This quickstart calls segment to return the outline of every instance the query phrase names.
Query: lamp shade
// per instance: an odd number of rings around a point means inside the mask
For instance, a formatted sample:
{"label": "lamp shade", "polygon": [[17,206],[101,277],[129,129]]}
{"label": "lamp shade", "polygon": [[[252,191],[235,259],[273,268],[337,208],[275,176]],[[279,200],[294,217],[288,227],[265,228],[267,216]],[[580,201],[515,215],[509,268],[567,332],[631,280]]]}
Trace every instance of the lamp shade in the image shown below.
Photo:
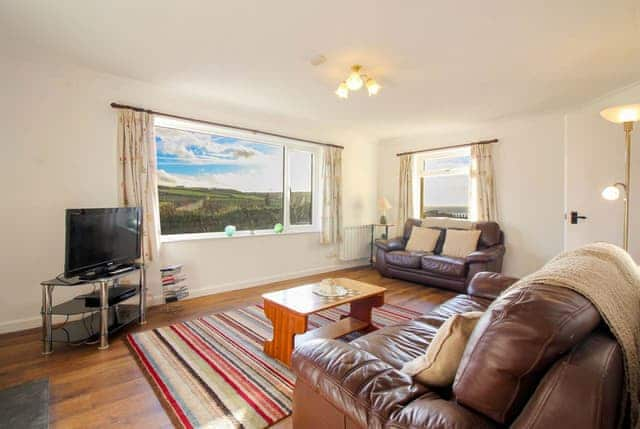
{"label": "lamp shade", "polygon": [[603,190],[601,194],[603,198],[610,201],[614,201],[618,199],[619,199],[620,193],[619,189],[615,186],[608,186]]}
{"label": "lamp shade", "polygon": [[379,209],[383,211],[387,210],[391,208],[391,206],[389,202],[385,197],[382,197],[378,199],[378,205]]}
{"label": "lamp shade", "polygon": [[635,122],[640,120],[640,104],[632,104],[630,105],[625,105],[608,108],[600,112],[601,116],[605,119],[612,122],[616,123]]}

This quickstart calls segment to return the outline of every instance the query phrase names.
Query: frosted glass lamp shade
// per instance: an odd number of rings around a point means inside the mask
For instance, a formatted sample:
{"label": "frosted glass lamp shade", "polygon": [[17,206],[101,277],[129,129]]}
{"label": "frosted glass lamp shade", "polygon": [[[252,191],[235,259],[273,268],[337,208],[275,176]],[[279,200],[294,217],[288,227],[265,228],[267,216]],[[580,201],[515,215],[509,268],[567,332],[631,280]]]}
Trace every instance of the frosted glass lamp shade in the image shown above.
{"label": "frosted glass lamp shade", "polygon": [[614,201],[619,199],[620,195],[620,190],[615,186],[608,186],[603,190],[601,195],[605,200]]}
{"label": "frosted glass lamp shade", "polygon": [[600,112],[601,116],[608,121],[616,123],[635,122],[640,120],[640,104],[633,104],[631,105],[627,105],[619,106],[608,108]]}
{"label": "frosted glass lamp shade", "polygon": [[335,92],[338,97],[341,98],[345,99],[348,98],[349,92],[349,90],[345,82],[342,82],[339,86],[337,90]]}
{"label": "frosted glass lamp shade", "polygon": [[352,67],[352,71],[346,81],[346,84],[349,90],[356,91],[363,87],[364,82],[360,74],[361,66],[356,65]]}

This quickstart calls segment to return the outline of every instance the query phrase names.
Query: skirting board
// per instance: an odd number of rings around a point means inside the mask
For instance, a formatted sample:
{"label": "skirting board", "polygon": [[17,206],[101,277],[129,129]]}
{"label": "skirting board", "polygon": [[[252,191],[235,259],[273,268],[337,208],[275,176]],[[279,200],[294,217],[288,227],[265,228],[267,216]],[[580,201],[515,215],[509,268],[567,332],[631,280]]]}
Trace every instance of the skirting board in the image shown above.
{"label": "skirting board", "polygon": [[[368,260],[362,259],[345,263],[316,268],[278,275],[221,284],[203,288],[191,289],[188,299],[225,292],[259,286],[275,282],[282,281],[340,270],[364,266],[368,265]],[[42,323],[41,316],[12,320],[0,323],[0,334],[8,333],[40,327]],[[163,300],[161,295],[150,295],[148,298],[148,306],[154,306],[163,304]]]}
{"label": "skirting board", "polygon": [[[189,296],[184,300],[225,292],[260,286],[276,282],[290,280],[303,277],[335,271],[365,266],[369,266],[368,259],[352,261],[334,265],[271,276],[234,282],[225,283],[203,288],[189,289]],[[161,295],[153,295],[149,297],[149,306],[160,305],[164,303]]]}

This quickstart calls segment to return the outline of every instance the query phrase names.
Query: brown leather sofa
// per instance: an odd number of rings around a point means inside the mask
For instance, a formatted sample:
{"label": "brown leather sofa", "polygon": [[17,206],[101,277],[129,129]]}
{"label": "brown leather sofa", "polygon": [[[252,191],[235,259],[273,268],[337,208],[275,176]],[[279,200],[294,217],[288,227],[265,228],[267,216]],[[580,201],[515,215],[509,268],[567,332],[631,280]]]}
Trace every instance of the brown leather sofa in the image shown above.
{"label": "brown leather sofa", "polygon": [[[388,240],[376,240],[376,268],[384,277],[393,277],[437,287],[453,290],[457,292],[464,292],[469,281],[476,273],[485,271],[501,273],[503,259],[505,252],[504,235],[499,226],[496,222],[478,222],[473,224],[473,228],[482,230],[476,251],[463,258],[448,257],[441,254],[446,232],[444,228],[439,228],[442,232],[434,253],[416,252],[407,252],[405,247],[410,236],[413,226],[421,226],[422,221],[418,219],[408,219],[405,224],[402,236]],[[461,221],[452,220],[452,225]],[[446,218],[441,221],[447,222]]]}
{"label": "brown leather sofa", "polygon": [[440,325],[453,314],[477,310],[484,311],[502,290],[516,280],[496,273],[479,273],[469,284],[465,294],[450,299],[431,312],[415,320],[375,331],[348,343],[335,340],[314,340],[303,344],[294,351],[292,366],[297,376],[293,406],[293,428],[315,429],[364,428],[495,428],[505,427],[550,429],[555,428],[607,429],[617,427],[624,386],[624,372],[621,348],[603,324],[597,311],[588,300],[571,290],[534,284],[522,291],[512,291],[499,298],[491,311],[486,311],[473,332],[465,351],[453,387],[445,389],[433,389],[419,383],[400,370],[404,363],[424,353]]}

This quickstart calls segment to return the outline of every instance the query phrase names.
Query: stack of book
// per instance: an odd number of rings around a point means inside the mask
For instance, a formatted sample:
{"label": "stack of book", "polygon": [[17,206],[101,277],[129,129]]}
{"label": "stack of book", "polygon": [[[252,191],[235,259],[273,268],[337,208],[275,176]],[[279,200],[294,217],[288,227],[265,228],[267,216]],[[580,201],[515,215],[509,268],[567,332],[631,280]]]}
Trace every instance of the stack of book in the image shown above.
{"label": "stack of book", "polygon": [[182,265],[171,265],[173,266],[168,266],[161,269],[162,286],[165,303],[168,303],[178,301],[188,297],[189,291],[186,281],[186,275],[182,271]]}

